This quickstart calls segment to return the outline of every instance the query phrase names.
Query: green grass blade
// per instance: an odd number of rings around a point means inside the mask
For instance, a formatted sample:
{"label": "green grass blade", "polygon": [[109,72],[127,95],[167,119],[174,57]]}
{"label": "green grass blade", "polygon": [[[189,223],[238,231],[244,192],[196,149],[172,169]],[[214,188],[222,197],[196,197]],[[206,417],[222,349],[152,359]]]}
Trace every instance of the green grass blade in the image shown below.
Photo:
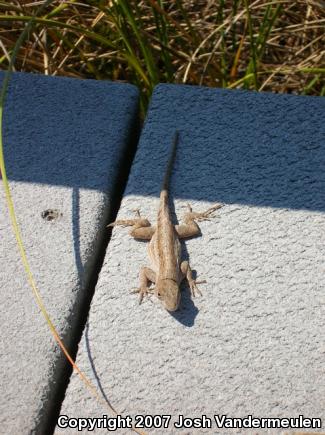
{"label": "green grass blade", "polygon": [[[156,5],[156,8],[152,5],[153,16],[154,16],[156,26],[156,30],[159,43],[161,50],[161,59],[164,66],[164,72],[165,80],[169,82],[173,81],[174,73],[170,53],[165,47],[169,46],[168,45],[169,37],[169,24],[164,13],[158,12]],[[160,0],[157,1],[159,10],[165,12],[164,9],[163,2]],[[156,3],[152,0],[152,4]]]}
{"label": "green grass blade", "polygon": [[[251,59],[248,67],[246,73],[247,77],[250,77],[250,73],[252,73],[254,87],[257,91],[258,87],[257,72],[257,57],[256,42],[253,33],[253,25],[252,18],[249,6],[249,2],[248,0],[244,0],[246,10],[248,27],[250,39],[250,45]],[[248,88],[249,86],[249,81],[246,81],[246,84]]]}
{"label": "green grass blade", "polygon": [[132,10],[130,6],[130,3],[124,0],[116,0],[114,3],[116,8],[116,12],[125,18],[126,23],[130,26],[136,39],[138,42],[145,61],[147,71],[150,78],[150,84],[152,87],[159,82],[159,77],[156,66],[154,62],[153,57],[150,46],[147,41],[143,33],[139,27],[140,20],[136,21]]}

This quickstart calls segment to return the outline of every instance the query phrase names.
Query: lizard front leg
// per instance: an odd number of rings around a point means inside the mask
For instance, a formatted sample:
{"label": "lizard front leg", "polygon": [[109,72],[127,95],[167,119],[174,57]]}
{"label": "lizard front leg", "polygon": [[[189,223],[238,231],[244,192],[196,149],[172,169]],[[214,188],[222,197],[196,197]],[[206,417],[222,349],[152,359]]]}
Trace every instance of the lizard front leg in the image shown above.
{"label": "lizard front leg", "polygon": [[142,267],[139,274],[140,282],[140,286],[139,288],[132,291],[131,293],[139,293],[140,297],[139,298],[139,303],[140,305],[143,299],[143,298],[153,291],[154,290],[150,288],[150,283],[155,283],[156,281],[156,274],[153,270],[148,267]]}
{"label": "lizard front leg", "polygon": [[207,282],[205,280],[201,281],[196,281],[193,277],[193,273],[188,261],[183,261],[180,266],[181,270],[181,271],[186,278],[188,282],[191,292],[191,293],[194,298],[197,294],[198,295],[202,296],[202,292],[200,290],[197,286],[197,284],[203,283]]}
{"label": "lizard front leg", "polygon": [[180,225],[175,225],[175,229],[177,233],[179,238],[186,238],[195,236],[200,234],[200,229],[196,221],[208,220],[212,213],[223,206],[223,204],[216,204],[207,210],[203,212],[193,212],[191,206],[187,204],[189,211],[184,215],[183,219],[183,223]]}
{"label": "lizard front leg", "polygon": [[106,227],[121,226],[125,227],[129,226],[133,227],[129,233],[133,238],[137,239],[146,240],[150,240],[154,233],[155,232],[155,228],[151,226],[149,220],[141,217],[139,210],[135,210],[137,217],[136,219],[121,220],[117,220],[111,223]]}

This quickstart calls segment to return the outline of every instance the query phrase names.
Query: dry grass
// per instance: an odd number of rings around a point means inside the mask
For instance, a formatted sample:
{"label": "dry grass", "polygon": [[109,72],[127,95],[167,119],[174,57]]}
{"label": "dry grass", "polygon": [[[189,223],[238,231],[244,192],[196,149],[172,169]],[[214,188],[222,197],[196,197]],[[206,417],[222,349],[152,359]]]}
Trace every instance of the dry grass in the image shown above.
{"label": "dry grass", "polygon": [[[314,95],[325,95],[324,77],[325,71],[324,54],[325,0],[313,0],[285,1],[279,0],[218,0],[184,0],[164,1],[160,0],[132,1],[119,0],[111,1],[57,1],[53,2],[37,20],[28,39],[20,49],[16,64],[16,70],[38,72],[53,75],[127,81],[138,85],[142,92],[142,108],[145,109],[153,87],[159,82],[171,82]],[[12,0],[7,2],[0,1],[0,64],[2,69],[6,69],[15,43],[24,26],[40,5],[42,1]]]}

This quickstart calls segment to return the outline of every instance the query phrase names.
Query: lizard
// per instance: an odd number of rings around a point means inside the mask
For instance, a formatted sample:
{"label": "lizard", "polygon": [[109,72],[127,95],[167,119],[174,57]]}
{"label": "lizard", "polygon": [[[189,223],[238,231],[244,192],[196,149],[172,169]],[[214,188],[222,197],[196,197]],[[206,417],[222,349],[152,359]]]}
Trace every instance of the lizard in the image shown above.
{"label": "lizard", "polygon": [[[173,225],[169,204],[169,186],[179,138],[179,132],[175,131],[171,151],[167,164],[160,194],[159,205],[156,226],[152,226],[149,220],[141,217],[139,210],[135,210],[137,218],[117,220],[109,224],[108,227],[121,226],[131,226],[132,228],[129,234],[136,239],[149,241],[148,252],[152,267],[142,267],[139,276],[141,286],[132,293],[140,293],[139,304],[150,293],[154,292],[166,310],[170,312],[176,311],[179,307],[181,297],[180,284],[186,277],[193,297],[202,293],[196,285],[207,281],[196,281],[193,277],[193,273],[188,261],[181,261],[181,248],[180,239],[196,236],[200,234],[200,229],[196,221],[208,220],[212,213],[223,206],[223,204],[216,204],[202,213],[194,212],[188,203],[188,212],[184,215],[182,225]],[[149,286],[154,283],[154,288]]]}

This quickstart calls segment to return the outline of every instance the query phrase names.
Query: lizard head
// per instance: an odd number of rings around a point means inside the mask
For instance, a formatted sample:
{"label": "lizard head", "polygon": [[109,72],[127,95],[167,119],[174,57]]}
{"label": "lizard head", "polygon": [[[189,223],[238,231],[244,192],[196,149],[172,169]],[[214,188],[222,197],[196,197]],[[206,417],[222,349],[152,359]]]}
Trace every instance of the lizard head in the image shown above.
{"label": "lizard head", "polygon": [[162,279],[156,284],[155,291],[156,295],[159,299],[166,310],[172,312],[177,310],[179,306],[180,300],[180,293],[179,286],[177,282],[171,279],[165,278],[167,279]]}

